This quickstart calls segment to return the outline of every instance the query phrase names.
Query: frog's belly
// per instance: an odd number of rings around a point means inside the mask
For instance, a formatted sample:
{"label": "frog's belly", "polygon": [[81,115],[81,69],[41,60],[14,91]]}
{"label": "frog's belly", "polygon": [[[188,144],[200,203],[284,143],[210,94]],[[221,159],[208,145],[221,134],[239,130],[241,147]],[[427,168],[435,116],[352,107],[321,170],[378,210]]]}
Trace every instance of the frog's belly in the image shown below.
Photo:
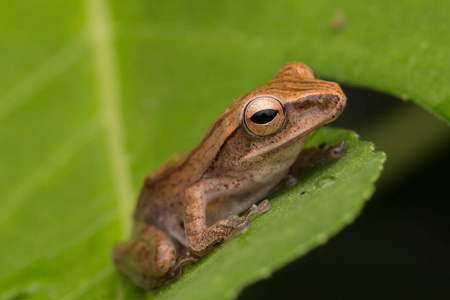
{"label": "frog's belly", "polygon": [[287,172],[283,172],[274,176],[272,176],[270,182],[262,182],[259,184],[241,192],[239,194],[220,197],[208,202],[206,209],[206,222],[209,227],[218,221],[230,218],[235,217],[244,212],[253,204],[263,199],[277,188],[283,180]]}

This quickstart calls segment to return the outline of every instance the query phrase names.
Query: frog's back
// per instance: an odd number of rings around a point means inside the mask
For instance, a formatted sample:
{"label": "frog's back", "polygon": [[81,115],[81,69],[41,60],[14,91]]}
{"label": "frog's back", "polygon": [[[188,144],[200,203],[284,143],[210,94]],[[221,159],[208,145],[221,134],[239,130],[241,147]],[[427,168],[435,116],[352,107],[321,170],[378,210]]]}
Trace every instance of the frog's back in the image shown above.
{"label": "frog's back", "polygon": [[135,212],[135,219],[136,223],[145,222],[156,225],[160,227],[168,220],[178,216],[182,216],[182,193],[189,185],[198,180],[199,175],[190,174],[194,176],[187,177],[181,170],[186,168],[186,161],[189,158],[187,157],[176,164],[168,163],[162,166],[152,173],[147,176],[143,184],[139,197]]}
{"label": "frog's back", "polygon": [[168,163],[162,166],[152,173],[148,175],[144,182],[138,201],[135,213],[135,223],[146,222],[169,231],[173,229],[173,226],[183,226],[183,219],[182,198],[187,188],[194,183],[200,180],[212,165],[220,150],[223,143],[231,133],[236,130],[237,124],[230,124],[230,120],[234,122],[234,118],[230,118],[230,114],[234,114],[233,104],[214,122],[202,140],[192,152],[183,159],[176,163]]}

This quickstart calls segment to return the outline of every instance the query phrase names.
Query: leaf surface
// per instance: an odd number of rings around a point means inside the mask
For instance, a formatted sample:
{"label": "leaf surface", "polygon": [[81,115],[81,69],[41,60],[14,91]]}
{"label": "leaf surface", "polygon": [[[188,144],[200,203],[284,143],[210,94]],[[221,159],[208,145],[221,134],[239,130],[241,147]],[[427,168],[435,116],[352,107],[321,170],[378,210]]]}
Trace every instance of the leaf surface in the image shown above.
{"label": "leaf surface", "polygon": [[[385,91],[401,97],[413,99],[443,119],[450,121],[450,89],[446,81],[450,76],[448,44],[450,32],[446,28],[449,6],[446,1],[436,1],[432,6],[423,1],[317,1],[313,2],[283,1],[274,6],[273,1],[231,1],[224,3],[209,1],[163,3],[139,0],[123,1],[89,0],[81,1],[7,0],[0,3],[0,149],[1,155],[0,182],[0,225],[0,297],[7,299],[26,297],[39,299],[118,298],[139,298],[144,296],[125,280],[118,280],[109,259],[112,244],[126,236],[131,224],[131,211],[143,177],[177,151],[194,147],[213,121],[233,99],[269,79],[284,62],[294,60],[302,61],[314,68],[320,76]],[[341,160],[306,172],[298,185],[271,197],[273,207],[268,213],[253,221],[249,231],[227,242],[185,273],[181,280],[147,296],[151,298],[187,297],[201,292],[204,297],[222,295],[224,300],[234,297],[246,284],[265,276],[321,243],[353,219],[371,193],[384,156],[373,151],[371,143],[357,141],[352,132],[322,130],[310,142],[335,142],[342,138],[350,140],[348,154]],[[333,18],[342,14],[343,28],[330,28]]]}

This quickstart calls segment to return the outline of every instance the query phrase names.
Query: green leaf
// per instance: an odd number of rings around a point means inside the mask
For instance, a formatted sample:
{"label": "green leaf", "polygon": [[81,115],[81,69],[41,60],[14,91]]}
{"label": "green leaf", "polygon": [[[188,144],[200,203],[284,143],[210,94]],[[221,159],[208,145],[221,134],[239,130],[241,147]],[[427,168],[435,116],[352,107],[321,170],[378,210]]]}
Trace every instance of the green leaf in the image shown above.
{"label": "green leaf", "polygon": [[183,275],[180,280],[153,293],[155,299],[234,299],[243,287],[259,279],[268,277],[272,272],[315,247],[326,242],[329,237],[354,220],[373,191],[373,183],[378,178],[385,156],[382,152],[374,152],[372,143],[358,141],[355,133],[343,130],[322,129],[309,141],[308,146],[316,146],[325,141],[335,144],[344,138],[348,143],[348,150],[345,156],[339,160],[303,172],[299,178],[299,183],[292,188],[283,190],[270,197],[271,209],[250,223],[249,230],[218,247]]}
{"label": "green leaf", "polygon": [[[0,152],[1,156],[0,181],[0,297],[7,299],[21,298],[54,299],[99,298],[137,298],[142,295],[125,280],[118,280],[110,261],[110,252],[114,243],[126,236],[131,225],[131,211],[143,178],[175,152],[194,147],[213,121],[233,99],[269,79],[284,62],[292,60],[303,61],[315,69],[320,76],[386,91],[401,97],[413,99],[445,120],[450,121],[450,89],[446,81],[450,74],[447,23],[449,3],[437,0],[431,5],[424,1],[303,1],[229,1],[163,2],[139,0],[123,1],[92,0],[78,1],[34,0],[5,0],[0,3]],[[184,297],[194,292],[231,298],[248,283],[269,274],[323,241],[353,219],[373,190],[372,185],[378,174],[383,155],[372,151],[371,144],[357,141],[352,133],[326,130],[317,134],[313,141],[335,142],[344,137],[350,141],[348,154],[341,160],[303,173],[300,185],[271,197],[273,208],[252,223],[249,231],[224,244],[187,272],[180,281],[148,295],[163,298],[171,296]],[[343,29],[331,29],[330,24],[336,12],[344,15],[345,23]]]}

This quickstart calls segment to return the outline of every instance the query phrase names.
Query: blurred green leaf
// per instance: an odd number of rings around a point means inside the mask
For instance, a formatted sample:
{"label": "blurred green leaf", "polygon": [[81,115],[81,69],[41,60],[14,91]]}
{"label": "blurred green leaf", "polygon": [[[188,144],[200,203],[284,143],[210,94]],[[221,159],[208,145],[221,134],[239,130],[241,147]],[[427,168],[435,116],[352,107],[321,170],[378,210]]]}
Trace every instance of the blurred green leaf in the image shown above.
{"label": "blurred green leaf", "polygon": [[[100,0],[70,1],[40,0],[33,1],[5,0],[0,3],[0,142],[1,148],[0,201],[0,295],[4,298],[41,298],[45,299],[110,298],[130,293],[140,296],[126,281],[116,281],[109,257],[112,244],[126,235],[131,224],[130,212],[144,176],[178,150],[192,148],[200,139],[208,127],[233,99],[269,79],[284,62],[293,60],[302,61],[314,68],[320,76],[386,91],[401,97],[414,99],[445,120],[450,120],[450,90],[446,81],[450,74],[449,32],[446,27],[450,4],[436,0],[432,5],[424,1],[283,1],[229,1],[165,2],[134,0],[124,2]],[[357,142],[350,133],[322,131],[313,141],[334,140],[343,136],[352,140],[348,155],[340,161],[311,171],[299,185],[274,197],[274,207],[269,213],[254,221],[249,231],[224,245],[187,272],[181,280],[153,294],[165,297],[196,292],[221,293],[226,298],[233,296],[246,284],[270,273],[324,240],[353,218],[365,199],[369,198],[383,155],[372,151],[368,143]],[[249,252],[270,237],[282,239],[278,252]],[[318,186],[325,171],[332,177],[325,186]],[[343,26],[331,27],[335,15],[343,20]],[[360,172],[360,185],[348,183]],[[282,230],[281,221],[296,221]],[[298,196],[304,190],[307,196]]]}

